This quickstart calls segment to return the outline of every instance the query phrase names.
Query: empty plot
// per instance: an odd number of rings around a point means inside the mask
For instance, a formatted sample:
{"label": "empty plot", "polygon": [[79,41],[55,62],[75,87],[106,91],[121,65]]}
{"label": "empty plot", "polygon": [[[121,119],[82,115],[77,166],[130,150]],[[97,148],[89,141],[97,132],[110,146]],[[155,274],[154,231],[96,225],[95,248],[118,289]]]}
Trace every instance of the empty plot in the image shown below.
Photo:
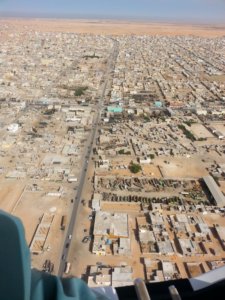
{"label": "empty plot", "polygon": [[225,181],[219,181],[221,191],[224,193],[225,193]]}
{"label": "empty plot", "polygon": [[0,189],[0,209],[1,209],[7,212],[12,212],[12,211],[21,195],[23,192],[25,185],[25,183],[21,181],[16,180],[1,180]]}
{"label": "empty plot", "polygon": [[57,209],[57,214],[62,215],[61,211],[63,207],[63,203],[61,199],[57,197],[43,197],[43,192],[34,192],[36,193],[29,192],[25,192],[18,205],[15,211],[15,215],[22,219],[24,226],[26,229],[26,238],[28,243],[30,243],[37,226],[39,224],[39,220],[43,213],[48,212],[49,212],[52,207],[56,207]]}
{"label": "empty plot", "polygon": [[203,272],[204,274],[204,269],[202,264],[200,263],[187,263],[186,265],[187,271],[190,277],[193,277],[191,278],[201,275]]}
{"label": "empty plot", "polygon": [[197,139],[200,138],[208,138],[215,137],[207,130],[209,129],[205,129],[207,128],[201,124],[192,124],[191,127],[191,131]]}
{"label": "empty plot", "polygon": [[168,178],[176,178],[180,179],[185,178],[199,178],[207,175],[208,174],[205,168],[197,158],[193,159],[189,158],[191,159],[178,159],[171,161],[170,159],[169,164],[163,163],[160,166],[161,171],[163,175],[163,177]]}
{"label": "empty plot", "polygon": [[214,127],[217,131],[221,132],[225,137],[225,124],[217,123],[218,124],[213,123],[211,124],[213,128]]}
{"label": "empty plot", "polygon": [[121,202],[115,203],[104,201],[101,204],[101,209],[104,211],[108,211],[117,212],[115,211],[122,212],[139,212],[141,209],[141,205],[138,203],[123,203]]}

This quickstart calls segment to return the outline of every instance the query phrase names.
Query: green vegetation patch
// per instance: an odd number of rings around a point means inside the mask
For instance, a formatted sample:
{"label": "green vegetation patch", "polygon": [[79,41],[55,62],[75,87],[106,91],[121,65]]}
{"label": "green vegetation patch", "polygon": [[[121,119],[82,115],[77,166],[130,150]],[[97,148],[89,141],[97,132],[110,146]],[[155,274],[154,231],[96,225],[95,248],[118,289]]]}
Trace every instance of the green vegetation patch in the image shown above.
{"label": "green vegetation patch", "polygon": [[188,130],[187,130],[185,126],[180,124],[179,126],[178,124],[178,128],[182,130],[184,135],[187,136],[185,137],[189,139],[193,142],[197,140],[196,139],[194,135]]}
{"label": "green vegetation patch", "polygon": [[196,122],[192,120],[187,120],[189,121],[184,121],[184,123],[190,127],[191,127],[191,125],[196,123]]}
{"label": "green vegetation patch", "polygon": [[124,149],[120,149],[118,152],[119,154],[124,155],[131,155],[131,151],[126,151],[126,153]]}
{"label": "green vegetation patch", "polygon": [[137,173],[141,171],[142,169],[140,165],[138,164],[133,163],[133,162],[132,160],[129,166],[129,170],[133,173]]}
{"label": "green vegetation patch", "polygon": [[76,96],[80,96],[84,94],[84,92],[89,88],[87,86],[81,87],[83,86],[80,86],[76,88],[74,94]]}

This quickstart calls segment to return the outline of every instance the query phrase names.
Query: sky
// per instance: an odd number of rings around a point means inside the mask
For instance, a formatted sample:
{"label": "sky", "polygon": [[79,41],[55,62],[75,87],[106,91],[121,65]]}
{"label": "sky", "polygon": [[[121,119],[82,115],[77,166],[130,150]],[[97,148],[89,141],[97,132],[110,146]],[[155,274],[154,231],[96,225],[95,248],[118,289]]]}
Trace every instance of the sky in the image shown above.
{"label": "sky", "polygon": [[51,17],[55,18],[59,17],[72,18],[106,18],[153,20],[177,21],[207,23],[225,23],[225,0],[0,0],[0,15],[3,16]]}

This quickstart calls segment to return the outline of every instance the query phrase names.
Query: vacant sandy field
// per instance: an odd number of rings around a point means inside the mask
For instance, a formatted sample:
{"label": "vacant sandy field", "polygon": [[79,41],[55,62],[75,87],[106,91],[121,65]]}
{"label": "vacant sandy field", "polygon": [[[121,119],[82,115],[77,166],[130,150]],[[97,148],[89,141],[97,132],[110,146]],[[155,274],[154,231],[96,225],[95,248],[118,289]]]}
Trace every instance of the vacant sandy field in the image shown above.
{"label": "vacant sandy field", "polygon": [[206,128],[206,127],[201,124],[192,124],[190,128],[191,132],[197,137],[195,138],[210,138],[214,137]]}
{"label": "vacant sandy field", "polygon": [[85,33],[109,35],[122,35],[126,34],[141,35],[189,35],[211,37],[223,36],[225,33],[225,26],[223,25],[219,26],[207,25],[172,24],[166,23],[131,21],[89,20],[71,20],[49,19],[6,19],[8,18],[0,20],[0,26],[6,24],[13,27],[15,30],[20,31],[35,30],[43,32],[64,32]]}
{"label": "vacant sandy field", "polygon": [[159,166],[163,175],[163,177],[167,178],[184,179],[199,178],[208,175],[208,173],[204,166],[199,158],[200,157],[192,157],[194,158],[185,159],[183,158],[165,159],[170,163],[168,164],[161,160],[159,164]]}
{"label": "vacant sandy field", "polygon": [[103,201],[105,202],[101,202],[101,209],[102,211],[119,212],[136,212],[136,213],[141,211],[141,205],[137,203],[115,203],[109,202]]}
{"label": "vacant sandy field", "polygon": [[32,192],[26,191],[21,198],[15,209],[14,214],[22,220],[25,230],[25,234],[28,246],[31,242],[40,219],[44,213],[54,215],[53,223],[52,223],[46,242],[45,246],[50,247],[50,251],[45,251],[41,254],[37,255],[32,255],[32,266],[36,268],[41,269],[43,264],[46,259],[50,259],[54,263],[55,267],[55,271],[57,272],[60,259],[60,253],[64,236],[66,231],[60,230],[60,226],[61,220],[62,215],[67,215],[69,220],[70,203],[64,198],[46,196],[43,192]]}
{"label": "vacant sandy field", "polygon": [[197,263],[189,263],[185,266],[187,266],[188,274],[189,272],[190,277],[194,277],[198,276],[204,272],[203,266],[201,264]]}
{"label": "vacant sandy field", "polygon": [[225,195],[225,181],[219,181],[220,185],[220,189]]}
{"label": "vacant sandy field", "polygon": [[4,210],[4,211],[12,213],[15,206],[16,206],[17,202],[22,194],[25,186],[25,182],[17,180],[6,180],[2,179],[0,185],[0,209]]}
{"label": "vacant sandy field", "polygon": [[26,234],[27,242],[30,243],[35,230],[39,222],[39,218],[45,213],[50,213],[52,207],[56,208],[54,214],[59,217],[58,225],[57,228],[60,233],[60,224],[61,216],[66,213],[64,208],[65,204],[61,198],[57,197],[46,197],[48,196],[42,197],[42,193],[38,192],[34,193],[30,192],[26,192],[23,196],[20,202],[19,202],[15,211],[15,215],[21,218],[26,229]]}
{"label": "vacant sandy field", "polygon": [[215,128],[215,129],[219,131],[224,135],[225,135],[225,123],[212,123],[211,126]]}

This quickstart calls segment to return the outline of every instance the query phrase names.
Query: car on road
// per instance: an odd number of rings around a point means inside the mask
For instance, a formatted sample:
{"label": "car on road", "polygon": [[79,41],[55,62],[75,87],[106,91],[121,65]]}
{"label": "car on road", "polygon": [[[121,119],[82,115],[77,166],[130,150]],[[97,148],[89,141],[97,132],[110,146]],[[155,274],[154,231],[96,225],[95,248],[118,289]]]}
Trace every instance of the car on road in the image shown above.
{"label": "car on road", "polygon": [[68,234],[68,239],[71,240],[72,238],[72,234],[70,234],[69,236]]}
{"label": "car on road", "polygon": [[69,246],[69,242],[65,244],[67,245],[64,247],[68,248]]}
{"label": "car on road", "polygon": [[70,262],[66,262],[65,264],[64,273],[67,274],[68,274],[71,268],[71,263]]}
{"label": "car on road", "polygon": [[66,257],[65,258],[65,254],[62,255],[62,260],[64,261]]}

